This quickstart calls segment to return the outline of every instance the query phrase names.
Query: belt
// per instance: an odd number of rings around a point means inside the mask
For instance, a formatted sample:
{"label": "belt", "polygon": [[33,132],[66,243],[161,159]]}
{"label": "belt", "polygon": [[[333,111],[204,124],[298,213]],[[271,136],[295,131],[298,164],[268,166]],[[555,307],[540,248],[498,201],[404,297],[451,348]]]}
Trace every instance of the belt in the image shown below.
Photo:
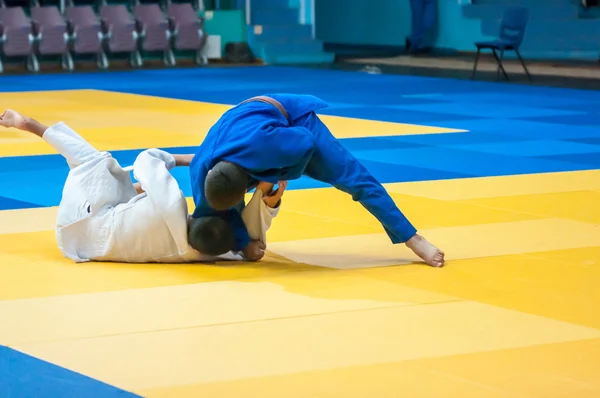
{"label": "belt", "polygon": [[277,108],[288,121],[289,123],[289,117],[287,112],[281,103],[274,99],[270,97],[266,96],[258,96],[247,99],[239,104],[240,105],[251,102],[260,102],[269,104]]}

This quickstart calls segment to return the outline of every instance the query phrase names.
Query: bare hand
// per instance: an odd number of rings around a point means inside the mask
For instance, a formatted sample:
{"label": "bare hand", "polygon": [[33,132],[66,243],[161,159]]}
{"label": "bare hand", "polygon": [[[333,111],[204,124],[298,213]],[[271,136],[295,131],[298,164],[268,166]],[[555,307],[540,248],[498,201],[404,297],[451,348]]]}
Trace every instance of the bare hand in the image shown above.
{"label": "bare hand", "polygon": [[250,242],[243,251],[245,259],[249,261],[257,261],[263,258],[265,253],[266,247],[265,243],[259,240],[255,240]]}
{"label": "bare hand", "polygon": [[14,128],[21,129],[23,125],[25,120],[24,116],[17,112],[10,109],[6,109],[0,116],[0,126],[8,128]]}
{"label": "bare hand", "polygon": [[267,188],[267,185],[271,185],[269,189],[266,193],[262,188],[264,195],[263,200],[268,207],[272,208],[276,208],[281,199],[283,194],[287,187],[288,181],[279,181],[278,184],[278,189],[275,191],[272,190],[273,184],[261,182],[257,185],[257,189],[260,189],[262,183],[264,188]]}

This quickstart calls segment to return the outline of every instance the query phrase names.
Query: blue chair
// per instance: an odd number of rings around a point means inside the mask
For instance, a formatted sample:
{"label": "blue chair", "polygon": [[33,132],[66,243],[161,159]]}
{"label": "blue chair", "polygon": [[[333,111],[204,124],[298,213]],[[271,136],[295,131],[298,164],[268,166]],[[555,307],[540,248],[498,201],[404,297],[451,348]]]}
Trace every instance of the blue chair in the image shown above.
{"label": "blue chair", "polygon": [[[477,70],[477,66],[480,55],[481,49],[490,49],[498,65],[498,73],[502,72],[505,78],[510,80],[503,66],[502,62],[505,51],[511,50],[515,51],[526,73],[529,80],[531,81],[531,76],[520,54],[519,49],[523,40],[529,16],[529,9],[521,7],[511,7],[505,11],[501,23],[499,35],[498,39],[486,42],[476,42],[477,52],[472,75],[472,79],[474,78]],[[497,51],[500,51],[500,57],[498,57]]]}

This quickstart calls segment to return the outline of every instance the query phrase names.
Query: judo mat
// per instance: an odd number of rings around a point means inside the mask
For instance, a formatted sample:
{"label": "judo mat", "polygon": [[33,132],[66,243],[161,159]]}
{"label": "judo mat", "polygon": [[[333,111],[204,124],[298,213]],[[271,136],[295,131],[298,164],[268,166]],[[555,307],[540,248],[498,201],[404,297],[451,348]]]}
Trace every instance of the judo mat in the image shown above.
{"label": "judo mat", "polygon": [[[0,104],[32,116],[47,124],[65,121],[101,150],[111,150],[122,165],[129,165],[142,149],[159,146],[180,154],[193,152],[213,122],[230,106],[257,94],[283,92],[315,94],[332,105],[320,113],[326,124],[384,185],[422,234],[445,251],[448,263],[442,270],[421,265],[405,246],[391,245],[378,222],[348,196],[307,178],[292,182],[268,236],[269,252],[261,263],[183,265],[75,264],[61,257],[54,240],[53,224],[68,169],[63,159],[37,137],[10,130],[0,132],[0,397],[325,397],[596,398],[600,396],[600,92],[442,79],[277,67],[244,67],[0,77]],[[187,197],[191,195],[186,168],[173,171]]]}

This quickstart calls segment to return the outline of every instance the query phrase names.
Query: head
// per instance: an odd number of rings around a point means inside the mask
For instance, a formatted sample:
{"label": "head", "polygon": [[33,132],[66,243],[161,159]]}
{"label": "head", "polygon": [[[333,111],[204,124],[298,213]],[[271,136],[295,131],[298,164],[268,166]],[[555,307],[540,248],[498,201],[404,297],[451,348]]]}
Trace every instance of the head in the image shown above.
{"label": "head", "polygon": [[206,198],[210,206],[217,210],[226,210],[236,205],[243,200],[248,186],[249,177],[246,171],[240,167],[232,163],[223,161],[218,163],[208,172],[205,183],[205,192]]}
{"label": "head", "polygon": [[220,217],[216,216],[206,216],[208,217],[191,218],[188,224],[188,243],[193,249],[201,253],[214,256],[222,255],[233,249],[235,241],[233,229],[230,224]]}

